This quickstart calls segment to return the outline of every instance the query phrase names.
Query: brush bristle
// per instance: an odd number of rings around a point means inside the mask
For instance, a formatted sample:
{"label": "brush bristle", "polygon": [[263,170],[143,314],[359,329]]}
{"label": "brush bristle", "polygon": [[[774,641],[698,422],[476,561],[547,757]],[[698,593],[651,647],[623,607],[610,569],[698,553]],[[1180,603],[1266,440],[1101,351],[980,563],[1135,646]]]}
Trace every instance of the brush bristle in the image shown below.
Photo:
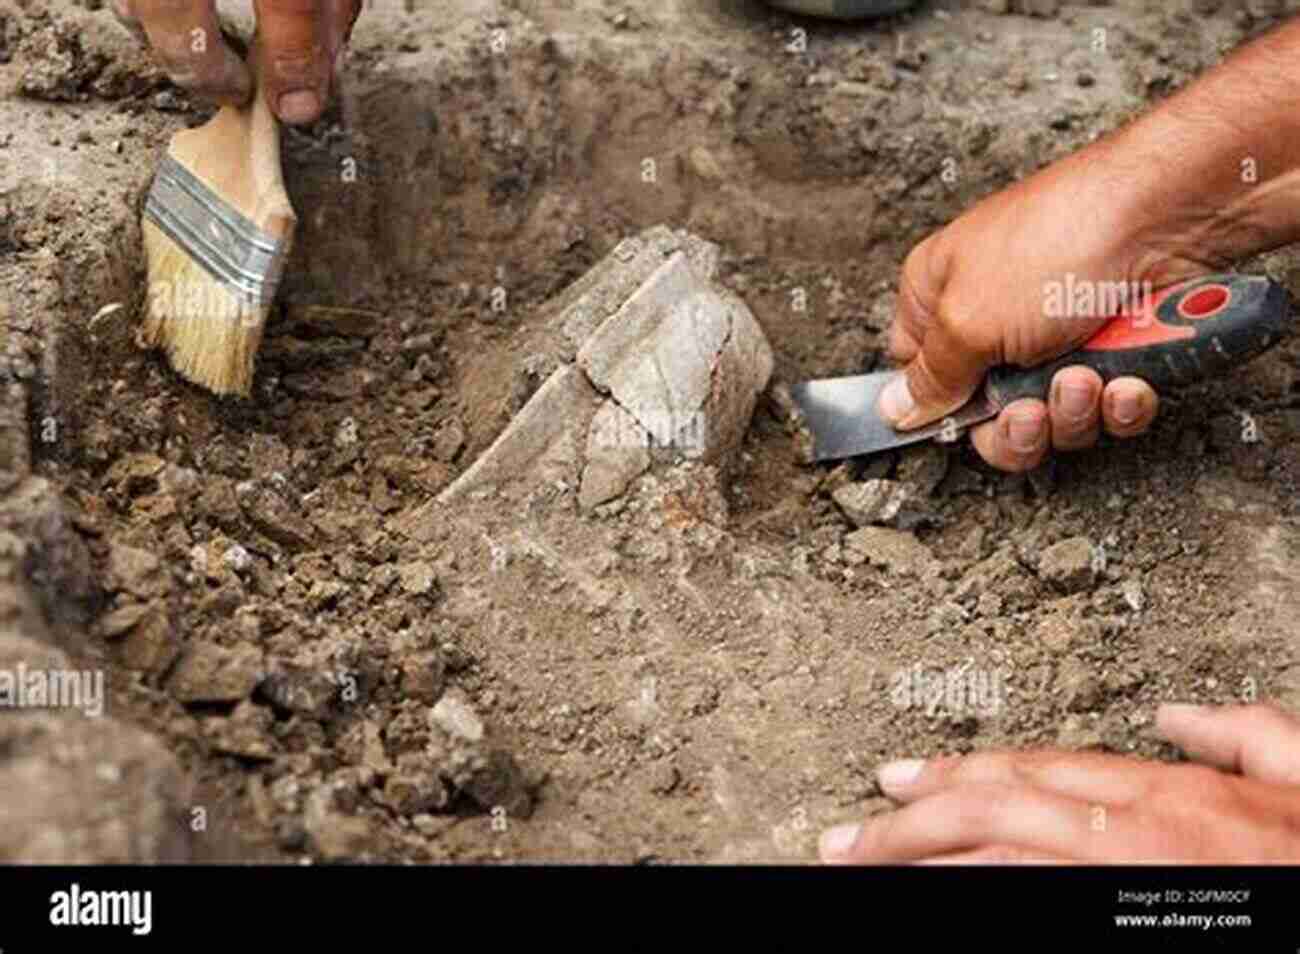
{"label": "brush bristle", "polygon": [[165,350],[174,369],[187,379],[221,395],[249,396],[252,384],[256,356],[270,304],[250,301],[216,279],[155,224],[145,219],[142,226],[148,276],[148,298],[141,340],[144,345]]}

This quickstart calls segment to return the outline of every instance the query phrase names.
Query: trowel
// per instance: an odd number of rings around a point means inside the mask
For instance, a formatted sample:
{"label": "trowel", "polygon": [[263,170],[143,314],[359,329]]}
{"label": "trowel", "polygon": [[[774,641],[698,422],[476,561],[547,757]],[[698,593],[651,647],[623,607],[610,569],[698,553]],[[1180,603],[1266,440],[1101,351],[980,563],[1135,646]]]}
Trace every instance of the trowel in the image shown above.
{"label": "trowel", "polygon": [[[1198,277],[1158,291],[1118,313],[1079,349],[1033,369],[1004,366],[990,372],[980,393],[944,419],[910,431],[898,431],[880,417],[875,405],[882,390],[901,370],[801,382],[790,387],[800,438],[800,455],[808,463],[865,455],[929,440],[954,441],[972,425],[994,418],[1011,402],[1024,397],[1046,398],[1054,374],[1066,366],[1083,365],[1093,368],[1106,381],[1129,375],[1145,379],[1156,391],[1209,379],[1262,354],[1279,340],[1293,311],[1287,289],[1266,277],[1231,274]],[[1074,320],[1068,317],[1048,317],[1044,320]]]}

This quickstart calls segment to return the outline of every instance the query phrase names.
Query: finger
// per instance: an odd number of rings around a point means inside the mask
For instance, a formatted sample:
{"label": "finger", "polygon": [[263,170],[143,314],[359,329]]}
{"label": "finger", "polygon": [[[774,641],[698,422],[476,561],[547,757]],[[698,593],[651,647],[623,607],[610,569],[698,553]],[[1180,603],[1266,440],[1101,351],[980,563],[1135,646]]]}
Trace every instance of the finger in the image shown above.
{"label": "finger", "polygon": [[902,430],[912,429],[936,421],[965,404],[982,382],[988,363],[950,335],[941,325],[930,328],[917,356],[882,389],[877,410],[885,421]]}
{"label": "finger", "polygon": [[222,38],[213,0],[115,0],[114,13],[137,33],[142,31],[163,68],[174,83],[218,103],[240,105],[248,101],[252,88],[252,80],[247,67]]}
{"label": "finger", "polygon": [[1274,784],[1300,785],[1300,721],[1276,708],[1265,705],[1248,705],[1217,708],[1179,705],[1164,705],[1157,712],[1156,727],[1162,736],[1182,749],[1194,760]]}
{"label": "finger", "polygon": [[1150,427],[1158,411],[1158,398],[1154,390],[1144,380],[1134,377],[1121,377],[1110,381],[1105,387],[1102,403],[1102,416],[1106,431],[1114,437],[1123,438],[1132,437],[1142,433]]}
{"label": "finger", "polygon": [[1007,472],[1021,472],[1031,470],[1040,464],[1048,452],[1051,441],[1051,431],[1047,406],[1041,401],[1034,399],[1020,399],[1009,404],[994,421],[983,424],[971,431],[971,440],[977,451],[990,465]]}
{"label": "finger", "polygon": [[886,764],[877,771],[877,779],[882,790],[889,798],[909,803],[958,786],[977,784],[1029,785],[1060,795],[1087,802],[1123,805],[1138,799],[1148,790],[1151,768],[1150,764],[1099,753],[1042,750],[1029,752],[989,752],[926,761],[906,760]]}
{"label": "finger", "polygon": [[338,56],[350,39],[353,28],[361,13],[363,0],[326,0],[326,48],[332,67],[337,67]]}
{"label": "finger", "polygon": [[[855,831],[847,826],[827,831],[821,842],[822,859],[832,863],[899,863],[1003,844],[1014,845],[1058,857],[1096,857],[1102,849],[1095,843],[1102,832],[1092,830],[1093,812],[1088,804],[1055,794],[1022,786],[979,784],[945,790],[895,811],[870,818]],[[1119,812],[1111,811],[1108,821]]]}
{"label": "finger", "polygon": [[255,0],[263,66],[261,78],[269,106],[281,121],[294,125],[314,122],[323,111],[332,87],[333,59],[338,51],[327,48],[328,31],[325,21],[325,4],[319,0]]}
{"label": "finger", "polygon": [[894,378],[882,392],[878,409],[884,420],[901,429],[911,429],[935,421],[964,404],[980,385],[989,362],[952,334],[949,324],[938,320],[939,300],[947,270],[947,255],[943,248],[942,231],[927,238],[910,253],[902,271],[897,308],[890,334],[889,354],[896,363],[905,365],[903,374]]}
{"label": "finger", "polygon": [[1083,366],[1074,366],[1062,369],[1054,376],[1049,397],[1050,426],[1052,446],[1059,451],[1077,450],[1094,445],[1100,433],[1101,402],[1105,383],[1096,371]]}

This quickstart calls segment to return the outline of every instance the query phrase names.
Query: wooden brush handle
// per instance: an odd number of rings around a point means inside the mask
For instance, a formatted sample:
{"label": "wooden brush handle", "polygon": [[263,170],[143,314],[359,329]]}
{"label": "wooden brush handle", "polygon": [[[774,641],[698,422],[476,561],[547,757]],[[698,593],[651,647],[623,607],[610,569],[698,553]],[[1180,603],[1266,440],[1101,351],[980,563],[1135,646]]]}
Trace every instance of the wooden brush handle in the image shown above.
{"label": "wooden brush handle", "polygon": [[284,185],[281,155],[280,124],[272,112],[265,96],[259,47],[255,42],[249,63],[257,80],[249,118],[249,160],[251,167],[251,179],[255,188],[258,214],[254,219],[271,233],[287,239],[291,234],[297,218]]}
{"label": "wooden brush handle", "polygon": [[271,238],[290,243],[297,218],[284,186],[281,162],[279,125],[262,92],[260,60],[255,42],[249,65],[258,81],[251,102],[242,108],[224,107],[204,126],[176,134],[171,145],[171,154],[231,206],[248,218]]}

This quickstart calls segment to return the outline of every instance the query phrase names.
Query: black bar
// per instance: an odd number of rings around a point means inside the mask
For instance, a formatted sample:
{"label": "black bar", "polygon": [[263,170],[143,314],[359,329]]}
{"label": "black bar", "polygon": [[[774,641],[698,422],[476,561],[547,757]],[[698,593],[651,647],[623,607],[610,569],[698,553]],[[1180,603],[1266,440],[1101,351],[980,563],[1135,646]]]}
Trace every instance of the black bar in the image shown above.
{"label": "black bar", "polygon": [[[705,936],[726,940],[726,950],[808,950],[821,939],[855,950],[898,950],[913,954],[959,944],[958,950],[1073,950],[1083,943],[1105,943],[1104,954],[1119,951],[1295,952],[1300,949],[1300,868],[1095,867],[898,868],[548,867],[312,867],[180,867],[0,867],[0,952],[149,950],[319,950],[451,947],[463,934],[481,950],[497,950],[517,936],[532,948],[599,946],[601,950],[694,950]],[[76,897],[78,920],[117,917],[118,925],[53,924],[70,918]]]}

